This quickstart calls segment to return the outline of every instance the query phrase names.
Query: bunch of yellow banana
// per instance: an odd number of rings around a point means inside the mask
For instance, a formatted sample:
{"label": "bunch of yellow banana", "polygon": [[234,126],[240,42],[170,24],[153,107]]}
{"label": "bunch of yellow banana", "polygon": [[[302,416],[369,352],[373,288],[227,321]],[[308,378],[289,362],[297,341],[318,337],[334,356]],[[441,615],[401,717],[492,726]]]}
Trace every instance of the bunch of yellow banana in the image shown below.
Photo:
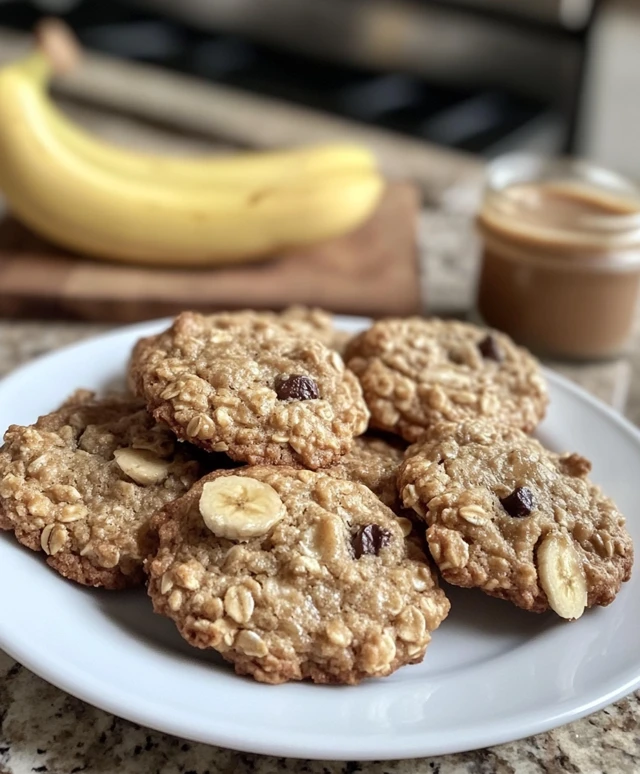
{"label": "bunch of yellow banana", "polygon": [[98,258],[158,264],[199,265],[258,260],[286,248],[311,244],[346,233],[361,224],[375,209],[384,184],[369,151],[356,145],[334,145],[286,151],[236,155],[228,157],[179,158],[145,155],[111,146],[77,126],[56,108],[46,89],[54,68],[50,54],[43,46],[22,60],[0,69],[0,188],[14,214],[36,232],[61,246]]}

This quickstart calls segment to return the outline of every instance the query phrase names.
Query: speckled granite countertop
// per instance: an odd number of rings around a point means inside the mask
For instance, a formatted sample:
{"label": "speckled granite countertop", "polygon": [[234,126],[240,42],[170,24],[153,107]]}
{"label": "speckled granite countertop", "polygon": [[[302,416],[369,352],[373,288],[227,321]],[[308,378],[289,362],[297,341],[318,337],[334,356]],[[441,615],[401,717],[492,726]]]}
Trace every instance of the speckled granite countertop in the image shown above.
{"label": "speckled granite countertop", "polygon": [[457,755],[389,762],[349,762],[305,761],[247,754],[190,742],[146,729],[93,708],[47,684],[5,656],[0,655],[0,709],[3,721],[0,742],[0,772],[8,774],[30,774],[35,771],[50,774],[218,774],[389,774],[561,774],[634,774],[640,770],[640,753],[638,730],[640,724],[639,697],[626,699],[588,718],[552,732],[498,747]]}

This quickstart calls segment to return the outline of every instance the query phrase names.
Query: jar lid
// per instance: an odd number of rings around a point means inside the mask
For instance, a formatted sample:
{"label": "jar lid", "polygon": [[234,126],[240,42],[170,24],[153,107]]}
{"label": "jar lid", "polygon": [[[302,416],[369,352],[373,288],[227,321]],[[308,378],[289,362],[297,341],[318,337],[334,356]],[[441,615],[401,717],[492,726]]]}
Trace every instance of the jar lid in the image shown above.
{"label": "jar lid", "polygon": [[508,154],[489,165],[484,201],[479,217],[480,225],[503,238],[537,250],[542,249],[562,253],[563,257],[583,260],[587,254],[594,260],[603,258],[598,252],[640,248],[640,189],[621,176],[587,162],[567,159],[550,160],[527,154]]}

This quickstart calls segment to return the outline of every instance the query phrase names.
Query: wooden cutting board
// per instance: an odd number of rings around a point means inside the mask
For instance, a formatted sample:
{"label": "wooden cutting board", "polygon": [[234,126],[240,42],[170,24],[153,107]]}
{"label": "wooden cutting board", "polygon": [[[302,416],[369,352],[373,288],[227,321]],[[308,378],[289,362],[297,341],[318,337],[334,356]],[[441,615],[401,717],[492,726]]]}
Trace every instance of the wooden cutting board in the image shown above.
{"label": "wooden cutting board", "polygon": [[70,254],[43,241],[9,216],[0,223],[0,315],[5,317],[62,318],[102,321],[129,322],[174,314],[185,309],[208,311],[249,307],[278,309],[294,303],[322,306],[335,312],[376,316],[413,314],[421,311],[420,282],[417,257],[416,222],[419,203],[416,188],[404,182],[389,185],[377,211],[369,221],[354,233],[311,248],[302,249],[264,263],[237,267],[200,270],[148,268],[95,261]]}

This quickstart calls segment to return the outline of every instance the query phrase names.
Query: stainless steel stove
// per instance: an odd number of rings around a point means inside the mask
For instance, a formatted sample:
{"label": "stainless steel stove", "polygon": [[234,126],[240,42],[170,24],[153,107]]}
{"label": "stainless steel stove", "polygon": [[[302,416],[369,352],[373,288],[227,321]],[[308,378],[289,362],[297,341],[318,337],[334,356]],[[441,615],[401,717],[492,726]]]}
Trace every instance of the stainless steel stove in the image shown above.
{"label": "stainless steel stove", "polygon": [[43,12],[57,11],[75,30],[86,46],[121,57],[142,60],[223,84],[295,102],[447,146],[490,156],[519,147],[557,153],[572,147],[590,23],[594,12],[594,0],[445,0],[401,3],[389,0],[93,0],[0,0],[0,25],[28,30]]}

